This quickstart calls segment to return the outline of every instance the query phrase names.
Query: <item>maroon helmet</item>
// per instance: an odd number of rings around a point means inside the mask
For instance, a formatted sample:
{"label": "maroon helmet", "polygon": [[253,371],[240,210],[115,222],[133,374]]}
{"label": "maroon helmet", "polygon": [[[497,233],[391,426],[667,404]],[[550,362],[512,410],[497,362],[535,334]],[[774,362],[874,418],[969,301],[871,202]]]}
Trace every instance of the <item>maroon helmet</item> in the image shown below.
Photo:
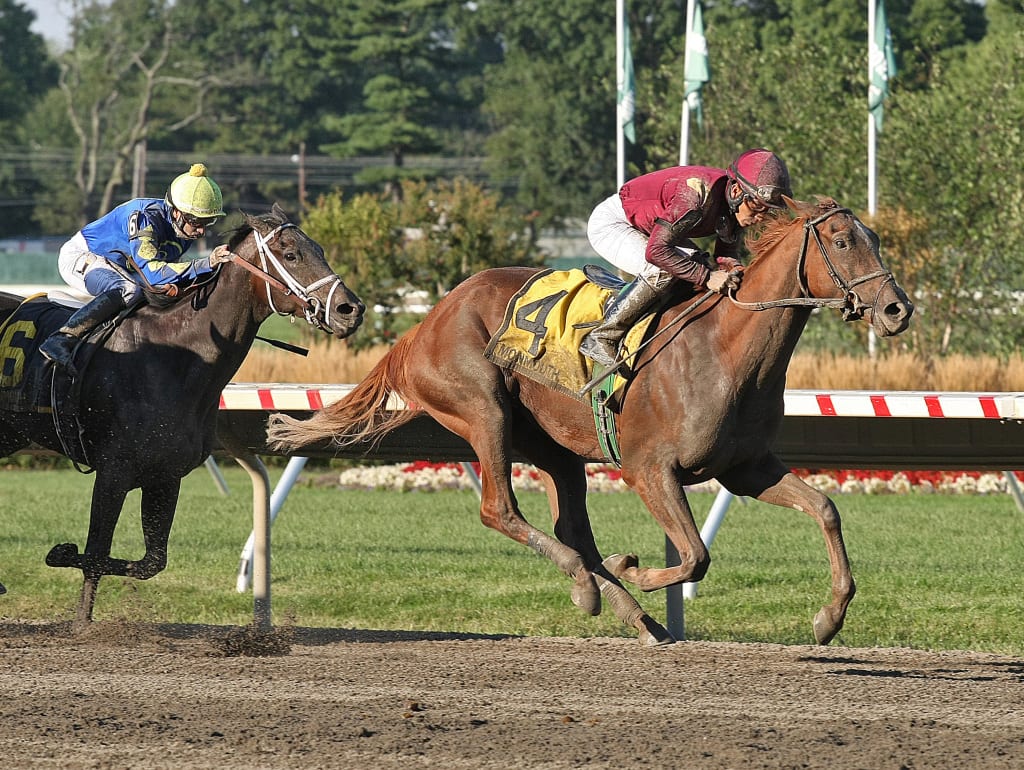
{"label": "maroon helmet", "polygon": [[788,170],[783,160],[770,151],[762,148],[748,150],[741,154],[729,167],[727,171],[728,178],[739,186],[741,193],[734,197],[732,193],[732,185],[728,185],[727,192],[730,207],[734,213],[746,198],[754,199],[758,203],[771,208],[783,208],[782,195],[792,197],[791,183]]}

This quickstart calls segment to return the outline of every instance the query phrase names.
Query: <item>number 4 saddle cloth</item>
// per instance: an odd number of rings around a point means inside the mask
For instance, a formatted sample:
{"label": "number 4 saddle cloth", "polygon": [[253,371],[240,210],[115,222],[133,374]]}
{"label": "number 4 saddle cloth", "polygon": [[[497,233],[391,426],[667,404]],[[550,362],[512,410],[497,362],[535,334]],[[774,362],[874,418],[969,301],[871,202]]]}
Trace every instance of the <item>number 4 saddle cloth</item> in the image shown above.
{"label": "number 4 saddle cloth", "polygon": [[47,336],[61,327],[73,312],[71,308],[49,302],[45,294],[29,296],[5,321],[0,322],[0,408],[14,412],[51,411],[49,379],[45,377],[48,368],[46,359],[37,354],[38,347]]}
{"label": "number 4 saddle cloth", "polygon": [[[511,369],[534,381],[584,402],[590,402],[590,395],[580,396],[579,392],[587,385],[593,375],[593,362],[578,352],[582,339],[602,318],[604,305],[617,291],[591,282],[581,269],[564,271],[545,270],[530,279],[508,304],[502,325],[489,342],[484,354],[486,358],[500,367]],[[654,317],[653,313],[647,315],[627,333],[623,347],[627,354],[637,349]],[[618,393],[626,383],[625,377],[617,375],[612,391]]]}

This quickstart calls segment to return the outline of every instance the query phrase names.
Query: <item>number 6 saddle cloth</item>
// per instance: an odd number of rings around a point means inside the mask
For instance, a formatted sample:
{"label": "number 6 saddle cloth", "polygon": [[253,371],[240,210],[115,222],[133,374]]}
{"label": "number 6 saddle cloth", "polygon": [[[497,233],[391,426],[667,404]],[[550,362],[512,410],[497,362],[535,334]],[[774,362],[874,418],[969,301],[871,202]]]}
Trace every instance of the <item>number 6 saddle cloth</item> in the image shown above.
{"label": "number 6 saddle cloth", "polygon": [[0,408],[14,412],[51,412],[50,378],[45,377],[48,362],[37,352],[38,346],[54,331],[60,328],[72,314],[73,309],[49,302],[44,294],[30,296],[4,321],[0,322]]}
{"label": "number 6 saddle cloth", "polygon": [[[590,395],[580,396],[579,392],[587,385],[593,375],[593,362],[578,352],[582,339],[602,319],[605,303],[618,292],[591,282],[582,270],[555,271],[549,269],[539,273],[528,281],[510,300],[501,326],[491,339],[484,353],[486,358],[500,367],[511,369],[536,382],[586,403],[590,401]],[[623,349],[628,353],[636,350],[654,317],[652,313],[647,315],[627,333]],[[627,380],[618,374],[612,391],[618,395]]]}

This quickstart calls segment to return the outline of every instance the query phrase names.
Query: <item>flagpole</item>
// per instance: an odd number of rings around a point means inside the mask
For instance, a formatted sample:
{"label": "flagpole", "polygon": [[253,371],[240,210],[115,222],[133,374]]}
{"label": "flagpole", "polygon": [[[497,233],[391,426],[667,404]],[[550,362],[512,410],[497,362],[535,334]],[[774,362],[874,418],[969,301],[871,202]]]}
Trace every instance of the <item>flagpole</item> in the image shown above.
{"label": "flagpole", "polygon": [[[688,98],[684,88],[681,113],[680,153],[679,158],[679,166],[685,166],[688,162],[688,153],[690,113]],[[686,21],[686,34],[684,40],[684,64],[690,48],[690,36],[692,32],[694,13],[694,0],[687,0]]]}
{"label": "flagpole", "polygon": [[[868,145],[867,149],[868,169],[868,183],[867,194],[868,214],[873,217],[876,213],[877,197],[877,188],[876,171],[877,167],[876,154],[876,146],[877,140],[875,119],[869,110],[868,117]],[[875,28],[876,0],[868,0],[868,63],[869,85],[874,77],[870,52],[874,50],[876,44],[875,35]]]}
{"label": "flagpole", "polygon": [[616,122],[617,176],[617,189],[621,188],[625,181],[625,141],[623,119],[623,110],[621,101],[618,97],[622,92],[624,85],[624,28],[625,0],[616,0]]}
{"label": "flagpole", "polygon": [[[876,155],[878,140],[877,128],[874,124],[874,117],[868,109],[867,114],[867,215],[873,217],[878,204],[878,159]],[[871,66],[871,52],[874,48],[874,6],[879,0],[867,0],[867,81],[869,89],[873,73]],[[873,360],[878,353],[878,343],[874,337],[874,329],[867,327],[867,357]]]}

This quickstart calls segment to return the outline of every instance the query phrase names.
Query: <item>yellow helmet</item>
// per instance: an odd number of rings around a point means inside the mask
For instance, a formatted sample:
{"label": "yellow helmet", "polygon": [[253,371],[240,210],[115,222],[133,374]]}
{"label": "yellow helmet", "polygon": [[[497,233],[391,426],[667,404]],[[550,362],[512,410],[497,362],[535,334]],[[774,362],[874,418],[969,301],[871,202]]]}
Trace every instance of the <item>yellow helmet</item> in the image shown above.
{"label": "yellow helmet", "polygon": [[184,213],[200,219],[207,219],[224,216],[222,194],[220,188],[207,174],[207,170],[204,164],[198,163],[192,165],[189,171],[176,177],[171,183],[166,196],[167,202],[175,208]]}

